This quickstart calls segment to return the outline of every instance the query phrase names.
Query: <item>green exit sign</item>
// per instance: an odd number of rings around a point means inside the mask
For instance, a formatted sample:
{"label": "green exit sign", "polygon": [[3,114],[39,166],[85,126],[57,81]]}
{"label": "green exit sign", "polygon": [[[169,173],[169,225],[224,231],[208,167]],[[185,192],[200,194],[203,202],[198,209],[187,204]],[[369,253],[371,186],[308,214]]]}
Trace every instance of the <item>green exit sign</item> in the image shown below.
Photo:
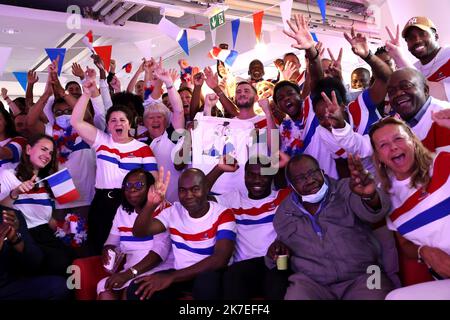
{"label": "green exit sign", "polygon": [[209,22],[210,20],[210,26],[211,30],[213,30],[225,24],[225,22],[224,11],[222,11],[218,13],[211,17],[210,16]]}

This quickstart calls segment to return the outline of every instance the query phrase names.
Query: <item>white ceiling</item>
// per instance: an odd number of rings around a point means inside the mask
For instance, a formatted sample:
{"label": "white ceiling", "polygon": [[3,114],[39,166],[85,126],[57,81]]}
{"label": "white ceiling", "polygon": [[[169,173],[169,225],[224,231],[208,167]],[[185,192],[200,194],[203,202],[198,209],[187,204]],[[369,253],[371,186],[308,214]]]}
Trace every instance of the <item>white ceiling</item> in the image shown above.
{"label": "white ceiling", "polygon": [[[155,21],[149,21],[145,14],[138,20],[143,22],[127,21],[125,26],[109,25],[89,19],[82,19],[80,30],[69,30],[66,24],[69,14],[61,11],[64,6],[62,2],[68,4],[80,2],[78,1],[51,1],[30,2],[31,6],[48,9],[53,11],[42,10],[6,5],[0,5],[0,46],[13,47],[12,53],[4,73],[0,80],[0,87],[7,87],[11,96],[23,96],[24,92],[11,73],[15,71],[26,71],[32,68],[39,72],[40,80],[34,92],[37,96],[43,91],[46,78],[45,69],[49,62],[43,49],[59,46],[63,40],[70,39],[63,45],[67,50],[62,76],[62,82],[74,79],[70,71],[71,62],[78,62],[84,67],[91,63],[89,51],[80,40],[88,30],[94,30],[94,45],[113,45],[112,56],[117,62],[118,71],[127,62],[133,62],[133,69],[137,67],[142,55],[133,42],[152,39],[155,44],[152,55],[156,57],[162,56],[170,67],[175,67],[178,59],[186,56],[175,41],[160,33]],[[240,54],[233,68],[238,74],[245,73],[249,61],[256,57],[268,65],[276,58],[282,56],[285,52],[292,51],[289,45],[293,42],[281,33],[282,24],[278,7],[268,10],[264,18],[263,31],[263,39],[268,45],[265,51],[254,50],[255,42],[251,14],[255,8],[263,9],[280,2],[276,0],[252,0],[246,1],[228,0],[224,2],[230,8],[226,12],[227,19],[242,17],[241,26],[236,49]],[[349,27],[358,16],[354,13],[345,13],[344,9],[330,6],[327,11],[330,15],[330,27],[319,26],[314,29],[320,40],[326,40],[327,45],[335,52],[347,45],[342,38],[342,33],[332,29],[334,24]],[[212,47],[211,36],[206,27],[201,30],[188,29],[188,34],[191,54],[188,58],[192,64],[203,67],[216,62],[207,58],[207,53]],[[171,0],[167,1],[151,1],[155,3],[175,3],[186,13],[183,17],[171,20],[181,27],[187,27],[193,24],[206,22],[202,5],[205,1],[200,1],[196,4],[185,0]],[[228,25],[218,29],[216,43],[226,42],[232,44],[229,23]],[[350,67],[360,63],[350,52],[344,64]],[[306,0],[298,0],[294,2],[294,9],[300,11],[306,9]],[[333,5],[351,4],[356,5],[363,0],[332,1]],[[126,85],[130,76],[122,71],[118,74],[122,81],[122,88]],[[321,17],[316,6],[310,5],[312,17]],[[16,29],[18,33],[10,35],[1,31],[5,29]],[[357,21],[358,28],[374,27]],[[370,29],[376,40],[379,29]],[[89,1],[91,5],[96,1]]]}

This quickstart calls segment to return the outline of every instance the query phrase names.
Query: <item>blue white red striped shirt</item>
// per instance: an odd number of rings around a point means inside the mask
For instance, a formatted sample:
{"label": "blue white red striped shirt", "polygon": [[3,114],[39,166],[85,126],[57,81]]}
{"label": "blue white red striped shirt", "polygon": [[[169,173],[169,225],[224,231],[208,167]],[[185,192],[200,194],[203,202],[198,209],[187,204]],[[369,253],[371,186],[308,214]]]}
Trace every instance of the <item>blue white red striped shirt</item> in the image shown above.
{"label": "blue white red striped shirt", "polygon": [[117,143],[113,141],[112,136],[97,129],[97,135],[95,141],[92,146],[96,151],[97,162],[96,181],[95,188],[102,189],[106,189],[121,188],[123,179],[128,172],[134,169],[141,168],[148,171],[157,171],[157,163],[151,148],[147,145],[134,139],[127,143]]}
{"label": "blue white red striped shirt", "polygon": [[390,229],[398,231],[402,236],[418,245],[426,245],[432,247],[439,248],[450,255],[450,152],[441,152],[434,158],[431,180],[426,190],[414,188],[410,187],[410,179],[399,181],[393,178],[392,187],[390,191],[392,204],[394,209],[387,219],[387,224]]}
{"label": "blue white red striped shirt", "polygon": [[234,262],[265,256],[269,247],[276,238],[276,234],[272,222],[277,208],[290,192],[288,189],[278,191],[274,191],[267,197],[257,200],[249,198],[247,194],[237,191],[232,192],[215,197],[219,204],[232,209],[235,216],[237,232],[235,252],[233,258]]}
{"label": "blue white red striped shirt", "polygon": [[184,207],[179,202],[175,202],[173,206],[162,211],[156,218],[163,224],[170,234],[175,261],[175,268],[177,270],[189,267],[212,255],[217,241],[223,239],[234,241],[236,237],[236,225],[234,215],[232,211],[214,202],[209,202],[210,208],[206,214],[199,218],[192,218]]}
{"label": "blue white red striped shirt", "polygon": [[25,147],[26,143],[26,139],[22,137],[15,137],[13,138],[8,138],[2,141],[0,141],[0,147],[6,147],[11,150],[11,151],[13,155],[11,159],[0,159],[0,169],[15,169],[19,163],[23,148]]}

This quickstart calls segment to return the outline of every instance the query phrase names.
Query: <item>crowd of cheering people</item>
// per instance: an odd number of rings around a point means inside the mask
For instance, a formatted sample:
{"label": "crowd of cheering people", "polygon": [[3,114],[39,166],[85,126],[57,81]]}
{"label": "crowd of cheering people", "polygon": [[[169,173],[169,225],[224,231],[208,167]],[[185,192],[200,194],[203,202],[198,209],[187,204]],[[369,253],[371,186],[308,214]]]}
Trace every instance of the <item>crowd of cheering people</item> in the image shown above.
{"label": "crowd of cheering people", "polygon": [[[7,89],[1,88],[0,123],[0,299],[72,299],[74,293],[66,286],[67,269],[76,258],[100,255],[104,266],[113,265],[109,275],[96,285],[99,300],[164,300],[181,298],[188,292],[196,299],[249,299],[262,296],[266,299],[450,299],[450,48],[438,45],[438,29],[427,17],[414,17],[402,28],[390,33],[386,45],[372,52],[365,36],[352,30],[343,34],[349,45],[336,55],[328,49],[329,59],[324,57],[327,43],[314,42],[304,16],[295,15],[284,33],[294,41],[292,47],[306,55],[304,72],[297,54],[288,52],[275,61],[279,77],[264,80],[264,63],[255,59],[249,64],[248,79],[236,78],[223,62],[217,60],[217,71],[209,66],[195,74],[182,75],[177,70],[166,68],[161,58],[144,59],[124,91],[115,73],[115,61],[108,71],[96,54],[85,71],[74,62],[71,73],[80,80],[60,84],[57,59],[48,66],[45,92],[33,102],[33,85],[39,80],[35,72],[29,70],[26,98],[9,99]],[[427,266],[435,280],[406,287],[399,280],[398,252]],[[80,196],[73,202],[58,204],[46,178],[67,167]],[[215,159],[208,170],[196,165],[198,148],[207,135],[213,135],[211,123],[222,123],[227,141],[206,155]],[[343,79],[341,63],[350,50],[371,68],[355,68],[350,79]],[[368,288],[369,266],[379,266],[378,288]],[[417,62],[412,66],[399,45],[403,39]],[[288,270],[277,269],[278,257],[288,255]],[[246,145],[243,150],[231,141]]]}

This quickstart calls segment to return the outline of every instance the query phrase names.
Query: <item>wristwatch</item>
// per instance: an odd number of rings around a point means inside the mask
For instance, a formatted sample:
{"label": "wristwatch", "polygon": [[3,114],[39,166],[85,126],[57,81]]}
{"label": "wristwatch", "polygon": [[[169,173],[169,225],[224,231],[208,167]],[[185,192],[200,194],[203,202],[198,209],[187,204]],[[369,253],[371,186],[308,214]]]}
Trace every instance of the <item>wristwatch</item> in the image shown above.
{"label": "wristwatch", "polygon": [[132,277],[134,278],[138,276],[138,272],[137,269],[133,268],[135,267],[130,267],[129,269],[131,272],[133,276]]}
{"label": "wristwatch", "polygon": [[10,242],[11,245],[14,246],[18,244],[23,241],[23,240],[22,236],[20,232],[16,232],[16,236],[17,238],[14,242]]}

